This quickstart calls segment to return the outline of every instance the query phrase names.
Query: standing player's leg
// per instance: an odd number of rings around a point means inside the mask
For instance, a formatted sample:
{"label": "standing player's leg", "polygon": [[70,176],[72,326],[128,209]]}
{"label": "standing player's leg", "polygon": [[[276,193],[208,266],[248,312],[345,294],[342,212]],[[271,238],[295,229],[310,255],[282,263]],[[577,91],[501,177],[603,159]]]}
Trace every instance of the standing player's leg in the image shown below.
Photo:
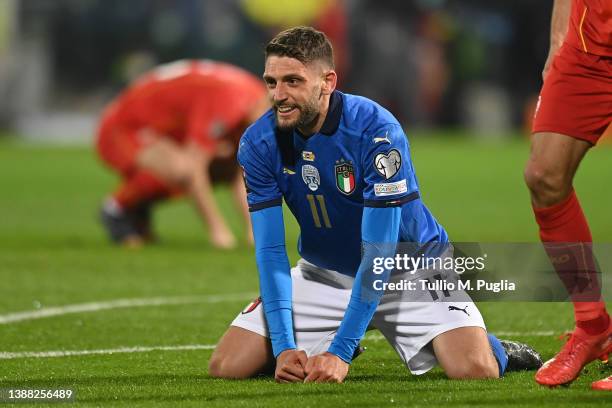
{"label": "standing player's leg", "polygon": [[[535,133],[533,137],[531,153],[525,172],[525,179],[531,193],[533,209],[540,231],[540,237],[543,243],[558,243],[562,245],[546,246],[549,256],[558,259],[563,256],[569,260],[565,265],[553,264],[566,286],[573,300],[576,328],[570,340],[557,356],[548,362],[536,375],[536,380],[543,385],[558,385],[573,381],[579,374],[583,366],[612,350],[611,331],[610,320],[600,294],[600,289],[595,268],[596,264],[591,249],[592,238],[588,224],[572,185],[573,179],[580,162],[591,146],[590,142],[554,133]],[[575,280],[579,277],[588,280],[592,291],[586,295],[574,293]],[[580,246],[580,254],[578,257],[573,242]]]}
{"label": "standing player's leg", "polygon": [[[565,285],[573,302],[575,313],[576,327],[570,339],[558,355],[544,365],[536,375],[536,381],[544,385],[555,386],[573,381],[579,374],[584,365],[606,353],[610,342],[610,320],[602,300],[592,248],[592,240],[589,227],[573,187],[573,179],[579,164],[590,147],[595,144],[610,123],[610,102],[612,98],[612,59],[586,53],[565,43],[556,55],[545,77],[534,119],[532,149],[525,171],[525,180],[530,191],[533,210],[538,225],[541,238],[557,273]],[[588,293],[577,293],[576,282],[579,278],[588,289]]]}

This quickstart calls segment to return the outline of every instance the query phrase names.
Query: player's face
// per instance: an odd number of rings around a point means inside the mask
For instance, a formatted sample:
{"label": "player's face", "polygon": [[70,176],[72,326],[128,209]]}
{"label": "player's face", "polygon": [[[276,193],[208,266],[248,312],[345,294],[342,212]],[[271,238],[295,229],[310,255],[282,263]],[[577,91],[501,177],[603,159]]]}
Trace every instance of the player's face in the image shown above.
{"label": "player's face", "polygon": [[321,108],[321,90],[323,79],[323,68],[317,63],[305,65],[295,58],[271,56],[266,59],[265,71],[263,76],[275,114],[277,125],[281,130],[291,130],[295,128],[308,132],[317,122]]}

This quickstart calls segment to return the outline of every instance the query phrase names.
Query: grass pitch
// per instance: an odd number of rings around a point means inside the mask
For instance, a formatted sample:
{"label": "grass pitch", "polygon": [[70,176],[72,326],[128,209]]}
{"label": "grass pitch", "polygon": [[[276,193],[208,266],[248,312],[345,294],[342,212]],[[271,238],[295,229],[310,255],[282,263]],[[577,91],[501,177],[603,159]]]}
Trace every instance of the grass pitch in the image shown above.
{"label": "grass pitch", "polygon": [[[448,381],[439,369],[422,376],[411,376],[391,348],[374,332],[366,337],[367,352],[353,363],[346,384],[275,384],[270,377],[246,381],[215,380],[206,375],[211,349],[232,319],[257,292],[257,276],[252,251],[246,244],[231,252],[212,251],[194,213],[187,203],[179,201],[160,206],[156,214],[156,228],[163,242],[136,252],[110,246],[95,218],[101,198],[117,183],[115,177],[98,163],[93,152],[85,148],[30,146],[4,141],[0,148],[0,388],[73,388],[76,392],[76,404],[86,406],[381,406],[591,406],[612,404],[612,394],[589,391],[589,382],[612,374],[612,370],[597,362],[590,365],[572,386],[549,390],[534,384],[533,373],[513,373],[494,381]],[[456,241],[521,242],[537,240],[527,192],[522,183],[522,167],[529,151],[526,143],[485,144],[450,138],[423,136],[412,141],[412,152],[424,200]],[[481,303],[480,307],[491,332],[532,344],[548,359],[562,346],[555,336],[572,328],[571,304]],[[600,146],[590,153],[579,172],[576,185],[597,242],[612,242],[612,192],[606,186],[611,148]],[[296,224],[290,221],[287,234],[290,259],[295,263]],[[226,190],[217,191],[229,216],[233,215]],[[240,231],[239,220],[232,218],[232,227]]]}

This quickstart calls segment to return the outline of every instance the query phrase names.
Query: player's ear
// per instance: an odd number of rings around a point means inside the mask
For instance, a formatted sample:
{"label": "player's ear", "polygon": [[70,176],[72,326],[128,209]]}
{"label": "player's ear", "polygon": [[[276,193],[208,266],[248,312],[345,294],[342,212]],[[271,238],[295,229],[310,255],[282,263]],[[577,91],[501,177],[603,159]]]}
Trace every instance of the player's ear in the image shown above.
{"label": "player's ear", "polygon": [[335,90],[337,83],[337,73],[332,69],[330,70],[325,70],[323,73],[323,82],[321,92],[324,95],[329,95]]}

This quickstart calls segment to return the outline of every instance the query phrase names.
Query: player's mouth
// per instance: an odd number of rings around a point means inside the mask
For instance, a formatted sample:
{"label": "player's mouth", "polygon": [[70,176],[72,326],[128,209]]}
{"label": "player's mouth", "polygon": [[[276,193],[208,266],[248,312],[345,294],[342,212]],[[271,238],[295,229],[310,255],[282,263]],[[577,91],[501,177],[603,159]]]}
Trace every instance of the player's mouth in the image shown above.
{"label": "player's mouth", "polygon": [[293,113],[297,111],[297,107],[293,106],[277,106],[276,108],[277,116],[285,118],[291,116]]}

